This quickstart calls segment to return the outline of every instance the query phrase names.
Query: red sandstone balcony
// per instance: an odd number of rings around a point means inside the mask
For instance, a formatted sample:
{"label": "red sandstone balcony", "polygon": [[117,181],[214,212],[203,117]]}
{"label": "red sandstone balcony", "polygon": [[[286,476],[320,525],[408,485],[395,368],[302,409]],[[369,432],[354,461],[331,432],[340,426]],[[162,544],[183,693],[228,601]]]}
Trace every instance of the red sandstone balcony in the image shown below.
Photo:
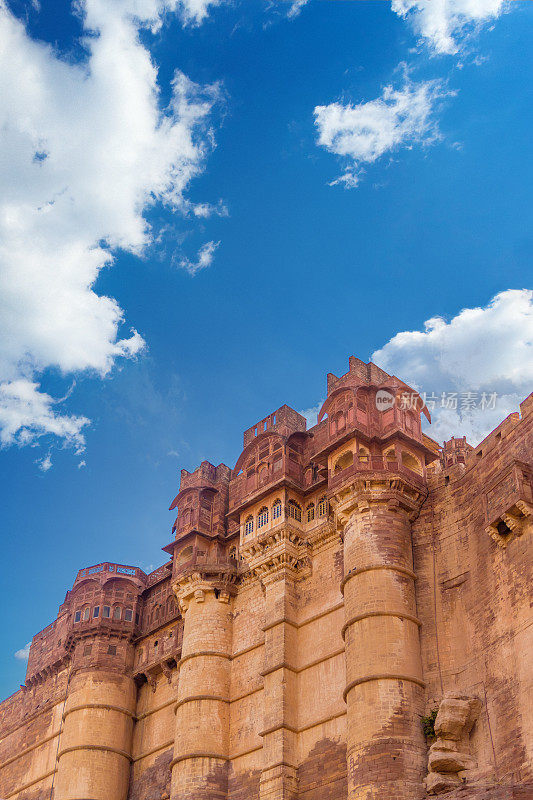
{"label": "red sandstone balcony", "polygon": [[162,580],[168,577],[171,572],[172,568],[172,563],[173,562],[169,561],[158,568],[152,572],[147,576],[147,587],[150,587]]}
{"label": "red sandstone balcony", "polygon": [[278,469],[274,470],[272,465],[262,469],[260,473],[254,472],[251,476],[247,476],[245,472],[233,479],[230,484],[229,501],[229,512],[236,511],[244,502],[249,503],[258,498],[264,493],[283,480],[288,480],[299,488],[303,487],[305,483],[303,468],[286,456],[284,456]]}
{"label": "red sandstone balcony", "polygon": [[146,575],[143,570],[137,567],[109,562],[103,562],[103,563],[79,570],[76,577],[75,583],[90,577],[97,576],[101,573],[105,573],[106,577],[134,577],[142,581],[146,580]]}
{"label": "red sandstone balcony", "polygon": [[398,404],[383,412],[372,406],[364,410],[357,407],[353,407],[341,410],[331,418],[327,417],[311,430],[314,440],[312,450],[314,456],[327,453],[338,447],[344,440],[360,435],[367,440],[374,438],[387,439],[393,434],[397,432],[406,437],[421,443],[423,435],[421,431],[420,420],[414,418],[413,414],[402,409]]}
{"label": "red sandstone balcony", "polygon": [[135,621],[135,612],[133,612],[131,621],[124,618],[124,610],[122,609],[121,619],[115,619],[112,617],[102,617],[102,606],[100,609],[100,615],[96,618],[91,617],[87,620],[81,620],[78,622],[74,622],[74,614],[71,615],[66,643],[66,647],[77,638],[95,634],[117,634],[121,635],[128,634],[132,637],[140,632],[140,623]]}
{"label": "red sandstone balcony", "polygon": [[216,556],[212,554],[195,552],[191,558],[181,563],[178,562],[175,566],[173,575],[175,577],[183,575],[190,571],[194,571],[195,568],[208,568],[210,573],[218,573],[233,572],[237,570],[238,562],[236,558],[224,556]]}
{"label": "red sandstone balcony", "polygon": [[134,677],[139,684],[146,679],[155,687],[153,680],[158,673],[163,672],[169,675],[169,671],[179,660],[181,653],[183,634],[183,626],[178,624],[169,631],[163,631],[149,640],[145,640],[137,651],[134,669]]}
{"label": "red sandstone balcony", "polygon": [[363,474],[378,473],[390,473],[394,475],[400,475],[410,482],[422,489],[425,485],[425,480],[423,476],[405,466],[400,462],[396,460],[386,460],[380,457],[369,457],[365,459],[356,459],[353,464],[338,472],[334,473],[330,470],[329,473],[328,490],[334,491],[347,482]]}

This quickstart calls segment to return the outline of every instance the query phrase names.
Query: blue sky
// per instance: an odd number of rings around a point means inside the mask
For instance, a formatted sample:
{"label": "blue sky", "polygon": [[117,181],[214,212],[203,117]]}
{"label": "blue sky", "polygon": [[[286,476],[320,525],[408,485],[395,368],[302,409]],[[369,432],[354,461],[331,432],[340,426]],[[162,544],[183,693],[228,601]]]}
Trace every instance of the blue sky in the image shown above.
{"label": "blue sky", "polygon": [[345,373],[349,354],[370,358],[427,393],[497,393],[495,409],[435,408],[433,434],[437,439],[465,432],[475,444],[533,388],[531,267],[532,263],[531,60],[533,9],[530,3],[477,0],[475,20],[465,15],[465,0],[444,0],[445,19],[436,22],[423,0],[292,3],[125,0],[112,4],[86,0],[83,17],[66,2],[13,2],[0,9],[2,25],[0,159],[0,329],[0,418],[4,568],[2,603],[9,611],[0,663],[1,695],[12,693],[24,679],[25,662],[13,654],[51,620],[79,568],[108,559],[155,569],[163,560],[160,548],[170,541],[173,516],[167,509],[178,488],[180,468],[194,469],[202,459],[234,465],[241,450],[242,431],[284,403],[310,413],[324,397],[326,372]]}

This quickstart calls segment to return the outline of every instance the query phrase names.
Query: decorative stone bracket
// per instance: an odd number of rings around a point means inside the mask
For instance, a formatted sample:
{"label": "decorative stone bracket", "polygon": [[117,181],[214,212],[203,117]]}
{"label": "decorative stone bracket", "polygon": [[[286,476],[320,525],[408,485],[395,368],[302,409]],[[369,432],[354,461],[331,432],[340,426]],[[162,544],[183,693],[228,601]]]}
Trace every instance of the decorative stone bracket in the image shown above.
{"label": "decorative stone bracket", "polygon": [[432,745],[429,752],[429,773],[426,779],[426,787],[428,794],[434,795],[450,791],[461,785],[462,779],[468,775],[460,775],[477,766],[470,753],[469,735],[481,709],[481,701],[476,697],[470,697],[462,695],[447,694],[441,702],[435,722],[436,741]]}
{"label": "decorative stone bracket", "polygon": [[533,506],[523,500],[518,500],[514,505],[502,512],[499,518],[493,521],[490,525],[486,527],[486,531],[497,543],[500,547],[505,548],[513,539],[526,533],[533,532]]}
{"label": "decorative stone bracket", "polygon": [[310,544],[301,537],[301,532],[291,525],[285,524],[262,536],[252,541],[241,548],[241,554],[246,562],[253,577],[262,579],[272,574],[282,571],[289,573],[297,579],[309,574],[310,568],[309,548]]}
{"label": "decorative stone bracket", "polygon": [[181,614],[186,612],[191,602],[203,603],[207,592],[214,592],[220,602],[228,603],[235,590],[236,572],[219,572],[214,576],[203,572],[195,571],[179,579],[172,584],[172,589],[177,599]]}
{"label": "decorative stone bracket", "polygon": [[329,547],[332,541],[339,542],[341,541],[339,534],[332,515],[323,522],[306,533],[306,538],[311,548],[312,554],[315,555],[325,548]]}
{"label": "decorative stone bracket", "polygon": [[343,529],[352,514],[357,511],[363,513],[371,510],[372,506],[381,506],[386,505],[390,511],[405,512],[410,520],[415,519],[418,514],[425,495],[418,485],[411,484],[402,477],[391,475],[385,476],[381,475],[374,477],[357,478],[337,491],[331,499],[334,508],[337,527]]}
{"label": "decorative stone bracket", "polygon": [[496,481],[487,489],[484,500],[486,523],[486,533],[490,535],[500,547],[504,548],[514,539],[524,534],[533,532],[533,474],[530,466],[523,462],[516,460],[500,473]]}

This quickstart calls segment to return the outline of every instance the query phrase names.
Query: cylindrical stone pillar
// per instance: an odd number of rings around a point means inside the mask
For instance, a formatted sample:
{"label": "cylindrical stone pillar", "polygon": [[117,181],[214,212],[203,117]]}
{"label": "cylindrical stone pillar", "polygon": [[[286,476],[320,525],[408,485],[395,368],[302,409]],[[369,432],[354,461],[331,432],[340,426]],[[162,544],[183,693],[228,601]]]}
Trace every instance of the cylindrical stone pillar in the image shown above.
{"label": "cylindrical stone pillar", "polygon": [[399,503],[390,499],[359,502],[348,518],[344,533],[344,567],[345,637],[347,684],[345,691],[347,720],[348,800],[415,800],[423,794],[423,780],[427,759],[420,718],[423,712],[423,686],[418,622],[416,611],[410,523],[408,516]]}
{"label": "cylindrical stone pillar", "polygon": [[229,703],[231,643],[232,639],[230,597],[227,592],[216,590],[206,583],[196,586],[190,596],[177,593],[185,617],[182,654],[180,663],[174,756],[172,763],[171,800],[226,800],[229,740]]}
{"label": "cylindrical stone pillar", "polygon": [[58,768],[54,789],[54,800],[126,800],[128,794],[133,724],[136,699],[136,688],[131,677],[116,672],[101,670],[81,670],[71,677],[63,719],[63,726],[58,755]]}
{"label": "cylindrical stone pillar", "polygon": [[264,762],[260,782],[259,800],[297,800],[297,702],[297,675],[294,668],[297,648],[297,637],[296,616],[297,598],[293,571],[286,568],[273,570],[262,578],[265,592],[265,662],[263,674],[264,682],[264,729],[260,734],[263,738],[263,756]]}

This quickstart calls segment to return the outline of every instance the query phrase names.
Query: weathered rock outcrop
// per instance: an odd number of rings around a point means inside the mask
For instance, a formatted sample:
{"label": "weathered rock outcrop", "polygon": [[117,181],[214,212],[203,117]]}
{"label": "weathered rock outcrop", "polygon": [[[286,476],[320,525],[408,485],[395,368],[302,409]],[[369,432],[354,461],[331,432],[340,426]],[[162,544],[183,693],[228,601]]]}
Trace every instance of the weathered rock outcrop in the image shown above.
{"label": "weathered rock outcrop", "polygon": [[469,697],[461,695],[447,694],[441,703],[435,722],[436,741],[432,745],[429,752],[429,773],[426,779],[426,787],[429,794],[439,794],[457,788],[461,783],[461,778],[467,778],[467,772],[475,767],[475,762],[470,753],[469,735],[481,709],[481,701],[476,697]]}

